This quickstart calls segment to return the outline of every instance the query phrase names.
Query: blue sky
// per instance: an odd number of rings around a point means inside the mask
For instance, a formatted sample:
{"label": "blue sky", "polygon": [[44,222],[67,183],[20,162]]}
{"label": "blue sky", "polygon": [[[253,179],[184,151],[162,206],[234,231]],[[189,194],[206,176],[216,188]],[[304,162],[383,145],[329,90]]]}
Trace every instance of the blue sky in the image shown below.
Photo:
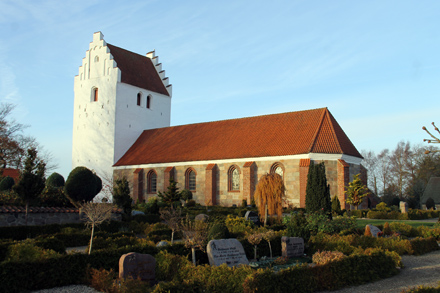
{"label": "blue sky", "polygon": [[436,120],[440,125],[440,0],[411,1],[323,1],[160,1],[38,0],[1,0],[0,5],[0,101],[17,104],[13,117],[30,126],[26,131],[52,152],[59,167],[56,171],[67,177],[71,167],[71,157],[73,102],[73,81],[94,33],[101,30],[107,42],[143,55],[154,49],[173,86],[171,125],[176,125],[327,107],[359,150],[373,150],[377,152],[385,148],[393,149],[401,139],[418,145],[426,136],[421,128]]}

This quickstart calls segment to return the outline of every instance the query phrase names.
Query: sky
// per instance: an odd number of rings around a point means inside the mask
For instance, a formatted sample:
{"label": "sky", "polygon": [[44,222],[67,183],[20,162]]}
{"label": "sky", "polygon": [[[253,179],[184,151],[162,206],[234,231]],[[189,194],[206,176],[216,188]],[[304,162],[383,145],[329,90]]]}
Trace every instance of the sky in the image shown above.
{"label": "sky", "polygon": [[169,1],[38,0],[0,0],[0,101],[17,105],[11,117],[28,126],[24,133],[32,136],[51,153],[59,167],[55,171],[67,178],[71,168],[73,105],[73,82],[95,32],[102,31],[106,42],[143,55],[154,49],[173,87],[171,125],[179,125],[327,107],[359,151],[368,150],[379,152],[386,148],[393,149],[402,140],[421,145],[428,135],[422,130],[422,125],[432,129],[431,122],[440,123],[440,0],[408,1],[297,0],[285,1],[213,1],[205,0]]}

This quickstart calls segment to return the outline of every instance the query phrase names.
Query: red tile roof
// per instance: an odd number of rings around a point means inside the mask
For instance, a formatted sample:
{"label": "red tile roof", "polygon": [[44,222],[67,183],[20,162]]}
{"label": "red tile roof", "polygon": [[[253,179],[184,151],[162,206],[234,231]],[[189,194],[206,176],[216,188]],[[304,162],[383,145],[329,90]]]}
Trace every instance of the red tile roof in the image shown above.
{"label": "red tile roof", "polygon": [[18,169],[9,168],[5,168],[3,169],[2,170],[2,176],[5,177],[9,176],[9,177],[13,178],[16,183],[19,179],[20,173]]}
{"label": "red tile roof", "polygon": [[131,147],[114,166],[121,166],[160,163],[228,159],[293,155],[313,153],[344,154],[362,158],[362,157],[333,117],[327,108],[318,109],[220,121],[145,130]]}
{"label": "red tile roof", "polygon": [[121,82],[125,83],[145,89],[165,95],[170,96],[158,73],[157,72],[155,67],[150,58],[132,52],[107,43],[107,45],[113,57],[117,64],[117,66],[121,71]]}

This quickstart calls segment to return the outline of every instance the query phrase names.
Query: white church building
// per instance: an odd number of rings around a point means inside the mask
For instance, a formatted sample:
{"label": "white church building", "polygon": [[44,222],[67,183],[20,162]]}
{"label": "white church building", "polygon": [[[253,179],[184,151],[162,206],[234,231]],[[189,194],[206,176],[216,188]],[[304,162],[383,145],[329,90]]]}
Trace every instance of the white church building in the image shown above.
{"label": "white church building", "polygon": [[266,173],[275,172],[282,175],[286,187],[287,204],[304,208],[308,168],[311,161],[324,162],[331,195],[339,198],[342,208],[349,208],[345,203],[345,188],[358,172],[366,183],[366,169],[361,165],[362,157],[327,108],[316,109],[211,122],[176,126],[170,127],[172,88],[154,51],[143,56],[106,43],[101,32],[95,33],[74,81],[74,107],[72,167],[85,166],[93,170],[103,179],[126,177],[130,183],[131,195],[135,201],[142,201],[156,195],[158,191],[166,191],[171,177],[178,182],[178,188],[191,190],[196,201],[202,204],[240,205],[244,199],[250,204],[259,178]]}

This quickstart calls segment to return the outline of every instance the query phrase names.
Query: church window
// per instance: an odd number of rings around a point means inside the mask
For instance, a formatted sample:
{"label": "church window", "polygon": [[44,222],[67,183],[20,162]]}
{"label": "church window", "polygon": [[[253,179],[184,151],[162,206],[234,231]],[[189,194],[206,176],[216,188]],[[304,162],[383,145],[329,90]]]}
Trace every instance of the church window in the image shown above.
{"label": "church window", "polygon": [[194,169],[190,168],[186,170],[185,175],[185,188],[191,191],[195,191],[196,189],[196,173]]}
{"label": "church window", "polygon": [[157,191],[157,175],[155,171],[154,170],[150,170],[147,175],[147,192],[150,193],[156,193]]}
{"label": "church window", "polygon": [[137,106],[141,106],[141,101],[142,95],[143,94],[139,93],[137,95]]}
{"label": "church window", "polygon": [[97,56],[96,55],[94,61],[97,62],[99,62],[99,57]]}
{"label": "church window", "polygon": [[239,191],[240,189],[240,174],[237,166],[234,165],[230,167],[228,171],[228,190],[231,191]]}
{"label": "church window", "polygon": [[280,163],[276,162],[278,163],[274,163],[271,168],[270,171],[271,174],[279,174],[283,179],[284,177],[284,166]]}
{"label": "church window", "polygon": [[149,109],[150,109],[151,105],[151,96],[149,96],[151,95],[147,96],[146,104],[146,108]]}
{"label": "church window", "polygon": [[93,89],[92,87],[92,99],[90,99],[94,102],[97,102],[98,100],[98,88],[94,87]]}

